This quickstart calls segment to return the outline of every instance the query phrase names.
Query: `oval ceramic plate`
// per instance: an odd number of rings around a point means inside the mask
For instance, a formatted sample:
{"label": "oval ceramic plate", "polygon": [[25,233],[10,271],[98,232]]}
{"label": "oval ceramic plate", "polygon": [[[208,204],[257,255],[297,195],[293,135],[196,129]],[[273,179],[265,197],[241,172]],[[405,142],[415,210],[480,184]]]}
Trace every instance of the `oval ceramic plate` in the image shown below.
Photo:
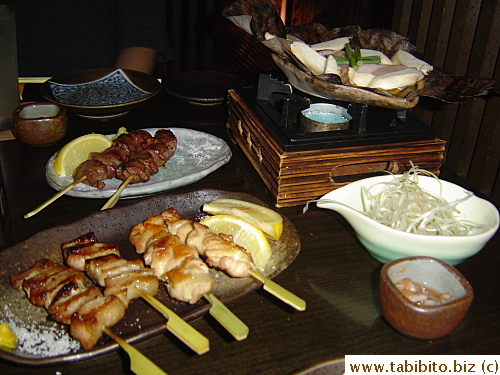
{"label": "oval ceramic plate", "polygon": [[[201,179],[228,162],[232,156],[231,150],[225,141],[215,136],[206,133],[184,128],[169,128],[175,135],[178,141],[177,149],[174,155],[148,182],[128,185],[123,191],[119,197],[129,197],[142,196],[172,189],[193,183]],[[102,189],[98,189],[83,183],[79,184],[65,194],[70,196],[84,198],[110,198],[123,181],[114,178],[105,180],[106,186]],[[57,191],[61,190],[73,182],[73,176],[60,177],[54,170],[53,161],[57,154],[56,152],[48,161],[46,165],[46,179],[49,185]],[[145,130],[154,135],[159,128],[150,128]]]}
{"label": "oval ceramic plate", "polygon": [[[0,309],[0,322],[7,322],[19,336],[19,347],[11,353],[0,350],[0,358],[27,365],[42,365],[76,361],[87,359],[117,350],[117,344],[107,337],[103,337],[93,349],[85,351],[80,349],[78,342],[72,339],[67,332],[68,326],[50,322],[44,309],[32,305],[22,292],[15,290],[10,286],[9,277],[30,267],[41,258],[46,257],[58,262],[62,262],[60,244],[93,230],[99,241],[119,245],[122,256],[127,259],[137,259],[138,255],[128,240],[129,231],[132,226],[170,207],[175,207],[181,216],[196,220],[207,216],[199,210],[204,204],[218,198],[229,198],[245,200],[263,205],[258,199],[248,194],[215,190],[200,190],[188,193],[155,195],[131,205],[98,212],[71,224],[57,227],[41,232],[21,243],[0,252],[0,294],[2,298],[2,309]],[[165,318],[152,309],[144,300],[136,299],[131,302],[123,319],[112,330],[132,344],[162,333],[166,330]],[[279,242],[271,241],[273,253],[265,268],[263,274],[271,278],[285,270],[298,254],[300,249],[300,240],[295,228],[287,218],[283,216],[284,230]],[[258,288],[262,285],[253,278],[233,279],[218,271],[212,271],[217,275],[215,288],[212,292],[224,303],[235,300]],[[167,295],[165,286],[161,286],[156,298],[188,322],[208,312],[209,304],[203,299],[193,305],[173,300]]]}

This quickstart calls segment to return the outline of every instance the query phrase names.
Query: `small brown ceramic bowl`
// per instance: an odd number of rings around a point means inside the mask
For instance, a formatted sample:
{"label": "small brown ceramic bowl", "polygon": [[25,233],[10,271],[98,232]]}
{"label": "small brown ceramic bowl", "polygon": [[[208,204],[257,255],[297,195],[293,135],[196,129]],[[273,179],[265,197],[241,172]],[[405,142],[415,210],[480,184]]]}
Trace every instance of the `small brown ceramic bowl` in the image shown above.
{"label": "small brown ceramic bowl", "polygon": [[66,135],[67,129],[67,117],[65,108],[59,104],[47,102],[31,102],[20,105],[13,113],[13,123],[14,121],[13,132],[15,137],[22,142],[31,146],[40,147],[48,146],[56,143]]}
{"label": "small brown ceramic bowl", "polygon": [[[392,327],[402,334],[412,338],[432,340],[443,337],[451,333],[460,323],[466,314],[473,299],[473,290],[471,286],[461,273],[452,266],[436,258],[415,256],[398,259],[387,263],[382,267],[379,284],[379,304],[383,316]],[[417,291],[402,287],[403,283],[407,288],[410,284]],[[425,301],[413,302],[423,298]]]}

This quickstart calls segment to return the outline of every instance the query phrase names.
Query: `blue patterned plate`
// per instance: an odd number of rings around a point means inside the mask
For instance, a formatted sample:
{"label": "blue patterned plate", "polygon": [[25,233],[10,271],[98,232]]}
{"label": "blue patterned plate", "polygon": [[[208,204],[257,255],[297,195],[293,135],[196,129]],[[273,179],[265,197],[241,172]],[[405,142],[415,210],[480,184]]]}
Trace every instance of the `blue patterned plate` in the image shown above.
{"label": "blue patterned plate", "polygon": [[117,105],[135,101],[146,97],[151,94],[137,86],[127,77],[121,69],[118,69],[101,78],[90,82],[78,84],[67,84],[49,81],[49,85],[52,93],[55,99],[62,103],[67,104],[85,106],[100,106]]}
{"label": "blue patterned plate", "polygon": [[100,68],[102,69],[88,69],[66,73],[53,77],[42,85],[40,89],[41,95],[49,101],[61,104],[69,111],[85,117],[97,119],[105,119],[123,115],[153,97],[161,90],[161,86],[157,79],[151,75],[136,71],[124,69]]}

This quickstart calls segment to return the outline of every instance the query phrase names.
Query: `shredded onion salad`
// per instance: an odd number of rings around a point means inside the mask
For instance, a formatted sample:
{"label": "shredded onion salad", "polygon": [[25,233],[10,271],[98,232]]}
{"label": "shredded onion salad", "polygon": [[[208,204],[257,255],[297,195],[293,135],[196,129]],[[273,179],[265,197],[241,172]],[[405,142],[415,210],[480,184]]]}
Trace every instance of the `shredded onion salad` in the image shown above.
{"label": "shredded onion salad", "polygon": [[[464,191],[466,195],[462,198],[448,203],[442,196],[442,183],[435,174],[412,165],[412,168],[402,175],[394,176],[394,180],[376,184],[368,188],[362,186],[361,191],[364,212],[368,217],[394,229],[411,233],[425,235],[460,236],[470,235],[473,229],[485,226],[468,221],[456,206],[474,195],[470,191]],[[439,182],[440,188],[439,195],[435,195],[421,188],[418,184],[418,178],[421,174],[431,176]],[[377,188],[377,193],[372,192]],[[382,189],[378,191],[382,184]]]}

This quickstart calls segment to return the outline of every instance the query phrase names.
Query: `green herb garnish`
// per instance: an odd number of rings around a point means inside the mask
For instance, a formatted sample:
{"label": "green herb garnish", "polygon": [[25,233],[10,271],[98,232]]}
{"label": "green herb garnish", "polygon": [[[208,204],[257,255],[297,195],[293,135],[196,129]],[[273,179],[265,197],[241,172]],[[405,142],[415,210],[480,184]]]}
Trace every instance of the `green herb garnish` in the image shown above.
{"label": "green herb garnish", "polygon": [[367,64],[379,64],[381,61],[380,56],[371,56],[361,57],[361,51],[359,47],[356,47],[353,51],[349,43],[346,43],[345,46],[347,58],[338,57],[334,56],[338,64],[343,64],[350,63],[348,64],[357,70],[360,65]]}

